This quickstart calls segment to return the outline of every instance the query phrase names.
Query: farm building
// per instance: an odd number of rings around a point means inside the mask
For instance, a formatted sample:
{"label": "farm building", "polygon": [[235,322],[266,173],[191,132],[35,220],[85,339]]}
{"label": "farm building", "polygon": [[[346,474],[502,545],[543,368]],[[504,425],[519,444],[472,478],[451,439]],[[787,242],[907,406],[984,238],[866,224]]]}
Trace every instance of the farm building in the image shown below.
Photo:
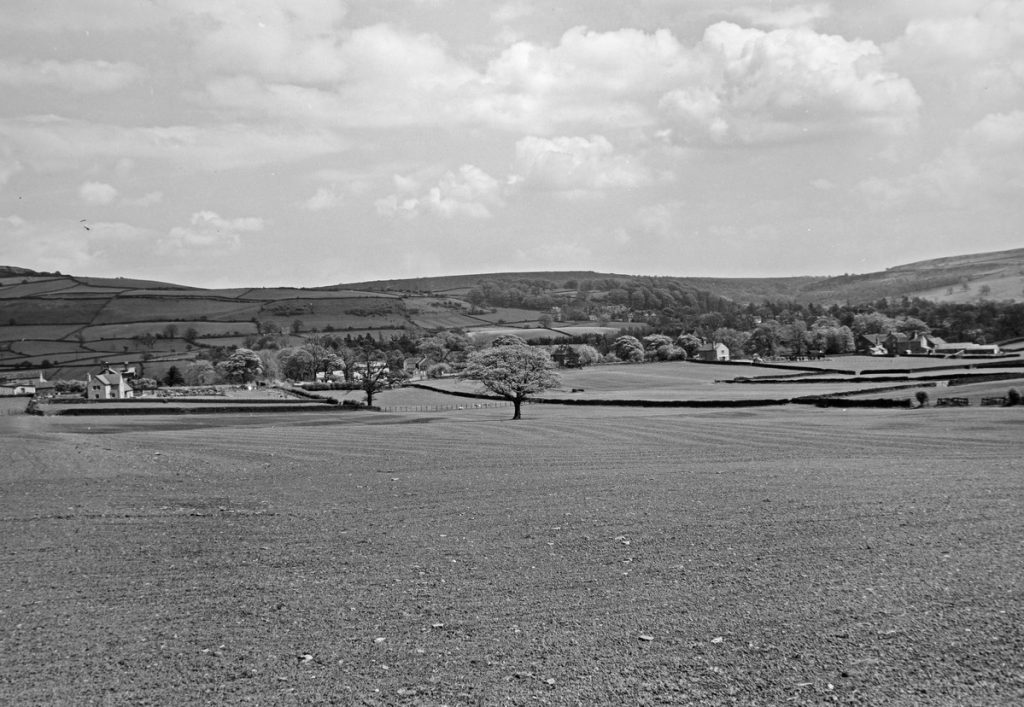
{"label": "farm building", "polygon": [[54,385],[44,379],[40,372],[37,379],[29,378],[0,381],[0,397],[21,396],[28,396],[35,395],[40,393],[52,391]]}
{"label": "farm building", "polygon": [[0,396],[6,397],[17,396],[26,396],[35,394],[35,383],[21,380],[15,381],[6,381],[0,382]]}
{"label": "farm building", "polygon": [[977,344],[969,342],[945,342],[940,345],[936,346],[933,351],[934,355],[947,356],[978,355],[999,355],[1003,352],[997,344]]}
{"label": "farm building", "polygon": [[914,341],[918,353],[934,353],[936,348],[947,345],[942,338],[926,334],[919,334]]}
{"label": "farm building", "polygon": [[727,346],[721,343],[702,344],[697,352],[695,357],[700,360],[709,361],[726,361],[730,360],[730,352]]}
{"label": "farm building", "polygon": [[87,387],[87,399],[121,399],[134,397],[134,391],[129,381],[134,375],[134,369],[126,366],[120,371],[116,371],[108,365],[101,373],[95,376],[88,374]]}
{"label": "farm building", "polygon": [[858,337],[855,343],[856,352],[863,355],[883,356],[890,355],[904,355],[924,352],[919,339],[900,333],[891,332],[884,334],[863,334]]}

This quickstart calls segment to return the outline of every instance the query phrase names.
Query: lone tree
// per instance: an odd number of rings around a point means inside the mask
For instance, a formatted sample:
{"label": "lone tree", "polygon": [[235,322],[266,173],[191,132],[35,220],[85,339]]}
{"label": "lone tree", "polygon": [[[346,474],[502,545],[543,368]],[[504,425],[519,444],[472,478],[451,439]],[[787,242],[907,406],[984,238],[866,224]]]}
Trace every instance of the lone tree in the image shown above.
{"label": "lone tree", "polygon": [[479,381],[486,389],[512,402],[514,407],[514,420],[521,419],[521,404],[529,395],[555,387],[559,382],[558,376],[552,370],[554,365],[547,351],[521,344],[499,345],[470,354],[462,378]]}
{"label": "lone tree", "polygon": [[185,382],[185,378],[179,369],[173,364],[168,370],[163,380],[164,384],[170,387],[183,385]]}
{"label": "lone tree", "polygon": [[384,356],[383,352],[371,345],[366,345],[353,352],[356,360],[356,371],[360,374],[359,385],[366,395],[366,407],[372,407],[374,395],[385,388],[389,382],[389,367],[381,360]]}

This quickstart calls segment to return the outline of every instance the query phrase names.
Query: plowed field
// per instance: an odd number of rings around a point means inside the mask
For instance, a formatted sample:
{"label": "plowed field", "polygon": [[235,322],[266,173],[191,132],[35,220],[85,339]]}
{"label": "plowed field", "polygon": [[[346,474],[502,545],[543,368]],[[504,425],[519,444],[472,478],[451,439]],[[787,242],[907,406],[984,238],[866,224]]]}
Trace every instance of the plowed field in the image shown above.
{"label": "plowed field", "polygon": [[533,404],[515,424],[503,408],[420,415],[383,413],[121,418],[0,417],[0,704],[366,704],[370,705],[627,704],[1020,704],[1024,699],[1024,480],[1020,461],[1024,408],[852,411],[781,408],[735,411],[579,410]]}

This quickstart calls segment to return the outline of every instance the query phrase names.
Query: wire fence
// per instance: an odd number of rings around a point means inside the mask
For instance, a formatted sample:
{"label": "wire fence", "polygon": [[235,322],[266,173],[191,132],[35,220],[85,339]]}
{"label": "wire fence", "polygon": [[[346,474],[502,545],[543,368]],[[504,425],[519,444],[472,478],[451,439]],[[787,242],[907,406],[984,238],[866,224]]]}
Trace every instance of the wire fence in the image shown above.
{"label": "wire fence", "polygon": [[510,407],[513,403],[506,401],[501,402],[471,403],[459,405],[421,405],[391,406],[381,406],[382,412],[439,412],[476,409]]}

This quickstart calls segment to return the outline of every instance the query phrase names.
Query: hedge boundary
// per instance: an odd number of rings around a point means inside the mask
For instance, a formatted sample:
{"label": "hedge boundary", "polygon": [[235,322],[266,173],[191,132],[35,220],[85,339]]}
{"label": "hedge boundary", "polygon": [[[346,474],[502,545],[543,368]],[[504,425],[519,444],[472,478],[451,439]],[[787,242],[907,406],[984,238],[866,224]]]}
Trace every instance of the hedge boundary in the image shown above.
{"label": "hedge boundary", "polygon": [[91,416],[166,415],[204,414],[275,413],[317,412],[360,409],[353,406],[329,406],[293,404],[252,406],[244,405],[222,405],[207,407],[174,406],[145,408],[69,408],[45,413],[46,415],[61,416]]}

